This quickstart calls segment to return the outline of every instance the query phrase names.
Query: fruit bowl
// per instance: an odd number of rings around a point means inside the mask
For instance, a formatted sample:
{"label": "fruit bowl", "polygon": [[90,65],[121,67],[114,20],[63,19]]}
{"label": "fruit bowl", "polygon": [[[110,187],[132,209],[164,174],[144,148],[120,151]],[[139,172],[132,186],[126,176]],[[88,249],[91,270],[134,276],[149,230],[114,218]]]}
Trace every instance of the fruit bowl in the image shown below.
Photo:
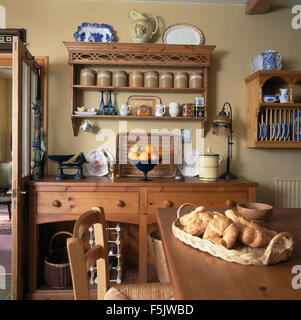
{"label": "fruit bowl", "polygon": [[143,161],[131,160],[132,163],[136,166],[138,170],[142,171],[144,175],[143,179],[139,180],[140,181],[150,181],[152,180],[147,177],[148,172],[152,170],[156,165],[159,162],[151,161]]}

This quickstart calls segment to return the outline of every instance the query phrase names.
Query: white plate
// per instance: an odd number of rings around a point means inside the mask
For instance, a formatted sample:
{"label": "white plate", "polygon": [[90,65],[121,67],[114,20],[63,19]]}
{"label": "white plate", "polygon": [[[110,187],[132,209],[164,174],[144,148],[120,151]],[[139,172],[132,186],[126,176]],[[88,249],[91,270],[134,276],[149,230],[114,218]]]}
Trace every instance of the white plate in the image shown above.
{"label": "white plate", "polygon": [[109,173],[108,168],[108,159],[109,157],[109,160],[113,159],[113,156],[106,150],[104,151],[108,154],[108,158],[105,155],[103,149],[95,149],[97,150],[92,150],[86,157],[86,159],[89,163],[86,164],[86,167],[90,175],[97,176],[104,176],[108,174]]}
{"label": "white plate", "polygon": [[96,110],[95,112],[88,112],[84,111],[82,112],[78,111],[74,111],[75,114],[78,115],[93,115],[97,114]]}
{"label": "white plate", "polygon": [[191,149],[192,150],[185,150],[184,153],[184,164],[180,165],[180,170],[183,175],[187,177],[191,177],[198,176],[199,174],[199,157],[200,153],[195,150]]}
{"label": "white plate", "polygon": [[201,31],[196,27],[192,25],[188,24],[176,24],[168,27],[164,32],[162,36],[162,40],[164,44],[174,44],[195,45],[202,45],[203,43],[203,35]]}

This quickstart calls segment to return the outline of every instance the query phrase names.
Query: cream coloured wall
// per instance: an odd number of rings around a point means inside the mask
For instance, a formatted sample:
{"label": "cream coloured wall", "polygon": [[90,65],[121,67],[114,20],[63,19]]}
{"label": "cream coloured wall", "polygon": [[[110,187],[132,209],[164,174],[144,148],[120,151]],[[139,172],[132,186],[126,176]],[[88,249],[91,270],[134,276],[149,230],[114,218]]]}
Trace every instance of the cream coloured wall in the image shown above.
{"label": "cream coloured wall", "polygon": [[[80,133],[78,137],[73,136],[70,118],[70,90],[69,67],[67,63],[67,52],[62,41],[73,41],[73,34],[82,22],[108,23],[117,31],[118,42],[131,42],[128,30],[129,21],[128,12],[134,8],[142,12],[155,14],[160,20],[160,32],[154,41],[161,43],[162,30],[174,23],[190,23],[200,28],[205,36],[205,45],[217,45],[212,57],[212,67],[209,74],[209,120],[206,125],[205,145],[211,147],[213,151],[222,154],[226,159],[226,139],[214,136],[209,132],[210,123],[225,101],[232,103],[234,118],[234,138],[232,171],[240,176],[259,183],[257,200],[273,204],[273,177],[278,176],[293,176],[301,174],[300,163],[301,157],[300,150],[255,150],[246,148],[246,132],[245,87],[244,80],[251,72],[250,58],[266,49],[273,49],[282,53],[284,62],[284,69],[301,70],[301,30],[293,30],[291,26],[292,13],[289,8],[278,8],[265,15],[245,15],[243,6],[154,3],[121,2],[116,0],[25,0],[0,1],[6,7],[7,27],[26,27],[28,47],[32,54],[49,56],[49,153],[77,153],[81,151],[85,153],[101,145],[94,134]],[[201,126],[195,122],[129,121],[128,128],[142,127],[148,130],[155,128],[190,128],[197,129]],[[118,129],[118,121],[98,121],[94,123],[100,128]],[[164,101],[186,99],[181,96],[161,96]],[[130,94],[119,95],[119,105]],[[50,163],[51,173],[55,173],[55,167]],[[221,170],[225,170],[225,162]]]}

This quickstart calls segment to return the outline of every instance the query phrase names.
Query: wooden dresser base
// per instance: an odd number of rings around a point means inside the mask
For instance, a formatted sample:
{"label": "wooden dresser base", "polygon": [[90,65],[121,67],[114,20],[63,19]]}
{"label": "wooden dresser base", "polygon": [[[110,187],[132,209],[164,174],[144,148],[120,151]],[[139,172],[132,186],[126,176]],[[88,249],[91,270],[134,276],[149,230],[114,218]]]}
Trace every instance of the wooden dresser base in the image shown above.
{"label": "wooden dresser base", "polygon": [[[158,208],[178,207],[184,202],[190,202],[208,207],[226,208],[226,200],[233,200],[237,202],[256,201],[256,183],[238,179],[229,181],[221,180],[214,182],[201,182],[196,178],[188,178],[183,182],[177,182],[172,178],[153,178],[153,181],[145,182],[138,181],[140,178],[117,178],[113,183],[106,177],[100,178],[92,177],[79,181],[72,180],[60,181],[55,181],[53,177],[49,177],[36,181],[32,181],[30,187],[29,247],[29,296],[33,296],[38,288],[38,263],[39,259],[38,244],[38,225],[46,223],[75,220],[83,213],[93,206],[101,206],[105,209],[106,220],[135,224],[139,225],[139,283],[147,282],[147,271],[148,225],[156,223],[156,212]],[[51,296],[55,296],[55,291]]]}

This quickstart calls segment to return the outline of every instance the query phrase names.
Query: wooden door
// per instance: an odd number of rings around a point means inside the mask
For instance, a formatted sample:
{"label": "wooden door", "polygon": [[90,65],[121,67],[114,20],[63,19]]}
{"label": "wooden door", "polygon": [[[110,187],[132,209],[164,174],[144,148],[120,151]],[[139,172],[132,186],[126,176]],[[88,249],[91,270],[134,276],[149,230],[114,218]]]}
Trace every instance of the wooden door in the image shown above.
{"label": "wooden door", "polygon": [[38,75],[41,66],[34,58],[19,39],[18,37],[14,37],[13,42],[13,80],[12,135],[12,232],[12,299],[22,299],[26,285],[28,260],[27,256],[28,236],[27,228],[28,220],[28,184],[31,174],[31,151],[33,139],[33,117],[31,105],[36,102],[37,95]]}

